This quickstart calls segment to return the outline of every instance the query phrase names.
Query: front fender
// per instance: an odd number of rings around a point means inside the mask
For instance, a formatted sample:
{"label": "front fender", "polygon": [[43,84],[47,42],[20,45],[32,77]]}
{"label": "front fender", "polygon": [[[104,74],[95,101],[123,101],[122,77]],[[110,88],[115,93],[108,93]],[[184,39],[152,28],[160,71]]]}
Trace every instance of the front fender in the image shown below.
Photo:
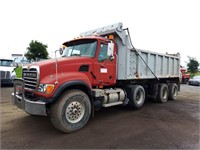
{"label": "front fender", "polygon": [[45,102],[50,103],[56,101],[58,98],[66,88],[68,88],[71,86],[81,86],[85,89],[87,90],[88,94],[90,94],[92,90],[91,84],[91,80],[89,79],[87,74],[80,72],[70,72],[66,73],[58,73],[57,75],[58,79],[57,80],[55,75],[49,75],[45,77],[43,77],[40,81],[40,83],[45,84],[54,84],[55,86],[53,91],[51,94],[47,94],[38,92],[34,93],[40,97],[42,97]]}
{"label": "front fender", "polygon": [[82,86],[84,87],[86,91],[89,91],[87,92],[91,95],[92,94],[92,90],[90,86],[86,83],[84,81],[78,80],[74,80],[76,81],[72,81],[66,82],[59,86],[55,92],[53,96],[53,100],[54,98],[55,100],[61,95],[64,90],[73,86],[73,87],[76,86],[77,86],[78,89],[81,85]]}

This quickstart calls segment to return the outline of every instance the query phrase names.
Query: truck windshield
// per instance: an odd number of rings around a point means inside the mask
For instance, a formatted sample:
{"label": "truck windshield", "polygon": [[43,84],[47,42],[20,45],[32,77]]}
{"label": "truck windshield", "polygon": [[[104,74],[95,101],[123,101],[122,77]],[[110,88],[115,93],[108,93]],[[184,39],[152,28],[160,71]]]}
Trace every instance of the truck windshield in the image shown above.
{"label": "truck windshield", "polygon": [[0,66],[12,67],[13,65],[13,60],[0,59]]}
{"label": "truck windshield", "polygon": [[66,47],[63,52],[62,58],[63,57],[77,56],[94,57],[97,46],[97,40],[89,39],[82,39],[80,40],[71,41],[63,44],[66,46]]}

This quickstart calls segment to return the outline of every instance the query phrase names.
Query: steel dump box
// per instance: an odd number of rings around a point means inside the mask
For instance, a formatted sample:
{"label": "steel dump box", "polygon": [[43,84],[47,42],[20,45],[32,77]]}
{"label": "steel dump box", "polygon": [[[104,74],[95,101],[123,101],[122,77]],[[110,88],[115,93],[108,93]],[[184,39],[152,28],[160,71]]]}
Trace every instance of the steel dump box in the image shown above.
{"label": "steel dump box", "polygon": [[118,74],[117,76],[118,80],[131,79],[142,79],[163,78],[176,78],[180,76],[180,59],[179,55],[177,56],[172,56],[153,52],[144,50],[140,50],[124,49],[124,51],[123,52],[120,48],[118,51]]}

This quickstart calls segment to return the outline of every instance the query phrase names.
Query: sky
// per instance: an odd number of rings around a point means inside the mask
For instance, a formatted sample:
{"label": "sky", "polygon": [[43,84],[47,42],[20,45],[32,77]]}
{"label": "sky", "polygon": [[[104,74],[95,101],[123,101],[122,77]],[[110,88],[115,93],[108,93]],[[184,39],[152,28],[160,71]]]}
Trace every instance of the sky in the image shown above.
{"label": "sky", "polygon": [[12,54],[24,54],[31,40],[36,40],[48,46],[49,57],[54,57],[54,51],[58,49],[63,43],[76,37],[82,32],[120,22],[122,22],[124,28],[129,28],[131,36],[132,42],[135,48],[153,51],[161,53],[181,53],[181,65],[186,66],[186,62],[188,62],[188,56],[193,57],[200,63],[200,0],[0,0],[0,57],[8,57]]}

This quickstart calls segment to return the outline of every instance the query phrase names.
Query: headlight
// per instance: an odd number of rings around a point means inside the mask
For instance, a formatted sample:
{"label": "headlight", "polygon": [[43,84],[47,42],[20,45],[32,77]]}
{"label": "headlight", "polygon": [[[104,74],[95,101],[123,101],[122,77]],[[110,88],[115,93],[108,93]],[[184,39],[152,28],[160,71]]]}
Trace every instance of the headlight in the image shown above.
{"label": "headlight", "polygon": [[54,89],[54,84],[39,84],[38,91],[43,93],[50,94]]}

